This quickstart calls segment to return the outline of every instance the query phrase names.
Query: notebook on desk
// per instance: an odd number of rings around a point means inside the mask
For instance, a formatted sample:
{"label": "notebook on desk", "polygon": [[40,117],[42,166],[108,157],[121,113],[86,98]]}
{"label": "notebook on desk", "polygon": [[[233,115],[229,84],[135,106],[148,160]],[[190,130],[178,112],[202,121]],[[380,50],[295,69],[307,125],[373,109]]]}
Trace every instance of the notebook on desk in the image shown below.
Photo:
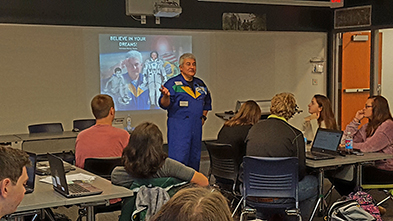
{"label": "notebook on desk", "polygon": [[28,176],[28,180],[27,180],[25,188],[26,192],[25,192],[26,194],[31,193],[34,191],[35,183],[36,164],[37,160],[37,155],[34,153],[27,152],[28,156],[29,154],[29,159],[31,162],[31,166],[27,166],[26,169]]}
{"label": "notebook on desk", "polygon": [[93,195],[100,194],[104,191],[90,184],[79,181],[75,181],[71,184],[68,184],[66,178],[64,167],[62,159],[58,157],[48,153],[48,158],[50,166],[51,173],[52,179],[52,183],[54,190],[67,197],[68,198]]}
{"label": "notebook on desk", "polygon": [[318,160],[331,159],[335,158],[339,154],[337,150],[340,143],[343,132],[339,130],[332,130],[319,128],[314,138],[311,149],[311,152],[306,152],[306,158],[314,160]]}

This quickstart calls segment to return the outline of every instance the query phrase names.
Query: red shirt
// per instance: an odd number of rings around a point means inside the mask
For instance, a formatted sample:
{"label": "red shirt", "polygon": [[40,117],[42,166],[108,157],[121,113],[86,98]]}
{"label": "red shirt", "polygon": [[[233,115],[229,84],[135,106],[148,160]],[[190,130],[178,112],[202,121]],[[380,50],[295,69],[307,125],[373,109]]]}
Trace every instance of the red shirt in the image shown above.
{"label": "red shirt", "polygon": [[123,149],[128,145],[130,135],[127,131],[122,129],[116,128],[110,125],[95,125],[79,133],[76,140],[75,149],[76,166],[84,169],[84,162],[86,158],[99,157],[121,157]]}

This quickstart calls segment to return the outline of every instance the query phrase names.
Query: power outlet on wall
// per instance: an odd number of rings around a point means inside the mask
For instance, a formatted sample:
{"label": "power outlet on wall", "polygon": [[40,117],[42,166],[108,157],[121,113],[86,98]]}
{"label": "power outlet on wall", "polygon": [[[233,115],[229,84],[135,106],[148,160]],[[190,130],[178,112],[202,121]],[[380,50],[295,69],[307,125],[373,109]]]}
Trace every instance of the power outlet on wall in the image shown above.
{"label": "power outlet on wall", "polygon": [[146,15],[141,15],[141,24],[146,24]]}

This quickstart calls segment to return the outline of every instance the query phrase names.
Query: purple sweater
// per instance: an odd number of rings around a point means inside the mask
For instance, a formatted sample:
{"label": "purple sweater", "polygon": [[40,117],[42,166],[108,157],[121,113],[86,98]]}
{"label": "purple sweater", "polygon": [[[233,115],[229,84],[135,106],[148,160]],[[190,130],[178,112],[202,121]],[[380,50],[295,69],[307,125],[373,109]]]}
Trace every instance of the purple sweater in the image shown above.
{"label": "purple sweater", "polygon": [[[393,120],[387,120],[380,125],[376,130],[374,134],[370,137],[366,137],[366,130],[367,124],[363,125],[359,130],[358,128],[360,124],[354,120],[348,124],[345,130],[344,134],[351,131],[351,134],[354,134],[353,141],[353,148],[358,149],[363,152],[380,152],[388,154],[393,154]],[[393,171],[393,159],[389,159],[385,160],[381,160],[376,162],[376,167],[380,169],[389,171]]]}

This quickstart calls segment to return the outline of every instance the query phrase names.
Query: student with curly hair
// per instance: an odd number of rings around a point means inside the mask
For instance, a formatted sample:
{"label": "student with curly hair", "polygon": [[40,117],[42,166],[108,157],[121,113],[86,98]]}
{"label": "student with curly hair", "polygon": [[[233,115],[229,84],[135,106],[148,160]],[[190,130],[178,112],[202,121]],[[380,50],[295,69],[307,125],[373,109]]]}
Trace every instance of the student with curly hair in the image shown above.
{"label": "student with curly hair", "polygon": [[[296,113],[297,106],[295,98],[292,93],[281,93],[275,95],[271,101],[271,115],[265,120],[261,120],[251,128],[246,140],[247,146],[246,156],[271,157],[297,157],[299,161],[299,194],[300,208],[302,216],[305,220],[310,216],[318,193],[318,182],[316,177],[311,175],[306,175],[305,154],[305,144],[302,132],[288,123],[288,121]],[[263,216],[268,216],[273,214],[258,213]]]}

